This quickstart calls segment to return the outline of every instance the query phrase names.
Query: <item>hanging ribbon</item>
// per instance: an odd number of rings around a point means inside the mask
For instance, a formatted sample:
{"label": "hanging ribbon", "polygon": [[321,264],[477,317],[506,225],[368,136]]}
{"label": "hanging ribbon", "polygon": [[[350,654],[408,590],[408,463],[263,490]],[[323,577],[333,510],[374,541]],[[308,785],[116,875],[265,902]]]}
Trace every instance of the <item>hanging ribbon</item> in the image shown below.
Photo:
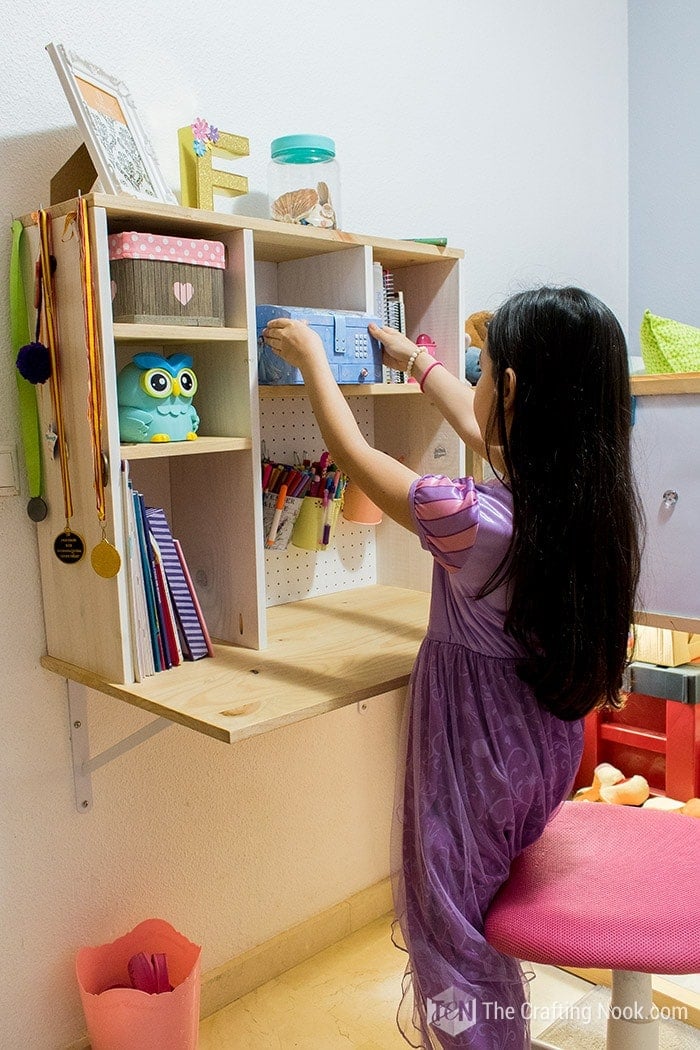
{"label": "hanging ribbon", "polygon": [[121,560],[118,552],[106,537],[106,510],[104,464],[102,447],[103,391],[103,379],[93,276],[92,251],[88,225],[88,207],[86,199],[81,195],[78,200],[77,224],[80,249],[81,277],[86,351],[88,366],[88,396],[87,413],[90,426],[95,495],[98,520],[102,533],[102,538],[91,554],[91,562],[96,573],[106,578],[112,577],[119,571]]}
{"label": "hanging ribbon", "polygon": [[[18,388],[20,427],[30,499],[27,508],[29,516],[36,521],[44,520],[47,513],[46,505],[41,497],[42,484],[41,437],[35,390],[32,383],[23,377],[18,370],[14,368]],[[10,269],[10,296],[11,340],[14,359],[31,338],[20,258],[21,241],[24,228],[20,220],[13,220],[12,225],[12,243]]]}
{"label": "hanging ribbon", "polygon": [[53,264],[50,221],[46,212],[41,210],[37,213],[40,236],[40,248],[39,273],[44,327],[51,364],[50,389],[56,432],[64,502],[65,529],[54,541],[54,550],[59,560],[69,564],[79,561],[84,553],[84,542],[80,536],[71,530],[71,519],[73,515],[73,507],[62,401],[58,335],[52,268]]}

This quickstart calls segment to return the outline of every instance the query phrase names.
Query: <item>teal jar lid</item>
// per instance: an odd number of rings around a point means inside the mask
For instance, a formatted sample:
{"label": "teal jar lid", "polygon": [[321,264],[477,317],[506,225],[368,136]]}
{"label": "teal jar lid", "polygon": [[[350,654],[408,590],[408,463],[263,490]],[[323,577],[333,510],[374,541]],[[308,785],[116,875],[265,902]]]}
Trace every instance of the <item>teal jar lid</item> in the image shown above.
{"label": "teal jar lid", "polygon": [[321,162],[330,160],[335,157],[335,142],[330,138],[318,135],[288,135],[273,140],[271,144],[271,153],[272,159],[281,163],[296,164],[304,164]]}

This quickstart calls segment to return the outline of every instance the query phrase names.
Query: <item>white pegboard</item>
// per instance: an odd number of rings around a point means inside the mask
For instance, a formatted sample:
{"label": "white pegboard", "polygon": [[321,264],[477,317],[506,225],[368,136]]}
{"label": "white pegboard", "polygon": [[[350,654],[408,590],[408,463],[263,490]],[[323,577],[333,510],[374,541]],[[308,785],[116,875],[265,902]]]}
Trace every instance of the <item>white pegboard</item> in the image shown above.
{"label": "white pegboard", "polygon": [[[347,589],[377,584],[375,534],[383,526],[362,526],[346,522],[340,514],[333,542],[326,551],[312,552],[289,545],[286,551],[265,551],[266,579],[266,604],[272,606]],[[302,397],[263,399],[260,404],[261,433],[266,455],[274,461],[291,463],[306,458],[317,460],[324,448],[323,440],[306,398]],[[374,439],[372,398],[351,398],[351,404],[361,432],[371,444]]]}

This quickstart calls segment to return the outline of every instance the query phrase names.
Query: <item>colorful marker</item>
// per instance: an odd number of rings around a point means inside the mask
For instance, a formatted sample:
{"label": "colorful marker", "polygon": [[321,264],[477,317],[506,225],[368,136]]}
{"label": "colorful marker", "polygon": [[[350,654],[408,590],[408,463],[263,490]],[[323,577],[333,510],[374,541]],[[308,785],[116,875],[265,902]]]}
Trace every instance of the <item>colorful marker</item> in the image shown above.
{"label": "colorful marker", "polygon": [[287,494],[287,485],[282,485],[279,492],[273,517],[266,543],[268,547],[272,546],[276,538]]}

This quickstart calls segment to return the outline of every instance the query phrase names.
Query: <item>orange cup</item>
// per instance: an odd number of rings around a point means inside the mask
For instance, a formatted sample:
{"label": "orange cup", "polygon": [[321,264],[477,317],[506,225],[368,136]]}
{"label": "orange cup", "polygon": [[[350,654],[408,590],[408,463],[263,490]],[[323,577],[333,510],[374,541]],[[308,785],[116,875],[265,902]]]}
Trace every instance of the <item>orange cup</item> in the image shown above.
{"label": "orange cup", "polygon": [[380,523],[383,517],[381,509],[374,504],[358,486],[349,480],[344,493],[343,516],[347,521],[360,524],[375,525]]}

